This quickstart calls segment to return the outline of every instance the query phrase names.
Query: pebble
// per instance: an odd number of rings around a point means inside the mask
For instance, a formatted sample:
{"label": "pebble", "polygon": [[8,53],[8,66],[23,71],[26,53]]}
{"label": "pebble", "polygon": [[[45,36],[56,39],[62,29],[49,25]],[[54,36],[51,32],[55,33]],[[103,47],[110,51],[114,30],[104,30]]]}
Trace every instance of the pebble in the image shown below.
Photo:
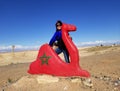
{"label": "pebble", "polygon": [[68,87],[65,86],[64,89],[64,91],[68,90]]}
{"label": "pebble", "polygon": [[110,77],[104,76],[104,78],[102,78],[106,81],[109,81],[110,79]]}
{"label": "pebble", "polygon": [[[108,76],[102,76],[98,78],[101,79],[99,80],[109,81],[112,79]],[[99,77],[95,77],[97,78]]]}
{"label": "pebble", "polygon": [[120,85],[120,76],[119,79],[118,77],[116,81],[112,81],[111,77],[107,76],[101,76],[99,77],[95,76],[95,78],[99,78],[100,80],[107,81],[109,85],[110,84],[114,84],[112,85],[116,86]]}
{"label": "pebble", "polygon": [[116,86],[118,86],[118,83],[116,82],[113,84]]}
{"label": "pebble", "polygon": [[120,82],[120,77],[118,79]]}
{"label": "pebble", "polygon": [[115,87],[113,91],[116,91],[118,89],[116,88]]}
{"label": "pebble", "polygon": [[81,83],[81,79],[72,79],[71,82],[74,83],[78,82]]}
{"label": "pebble", "polygon": [[118,84],[120,84],[120,80],[118,80]]}
{"label": "pebble", "polygon": [[[97,80],[97,78],[101,80],[105,81],[109,84],[116,86],[114,87],[120,86],[120,77],[116,78],[118,79],[113,81],[111,77],[107,76],[103,75],[105,76],[99,76],[101,77],[94,76],[94,78],[96,78]],[[89,86],[89,83],[88,85],[89,82],[84,82],[84,84]],[[91,86],[91,85],[90,84],[90,86]],[[114,90],[115,90],[115,89],[114,88]]]}
{"label": "pebble", "polygon": [[103,78],[104,77],[100,77],[101,81]]}
{"label": "pebble", "polygon": [[87,79],[83,81],[83,83],[84,85],[89,87],[92,88],[93,86],[91,79]]}
{"label": "pebble", "polygon": [[119,87],[120,85],[120,81],[118,80],[114,81],[112,81],[112,83],[115,87]]}

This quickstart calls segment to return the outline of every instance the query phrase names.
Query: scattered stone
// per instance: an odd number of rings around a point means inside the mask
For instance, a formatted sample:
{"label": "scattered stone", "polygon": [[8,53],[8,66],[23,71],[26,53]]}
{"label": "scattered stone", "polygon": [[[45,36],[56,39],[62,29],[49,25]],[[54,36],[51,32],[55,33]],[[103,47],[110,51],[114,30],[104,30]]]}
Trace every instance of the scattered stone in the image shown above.
{"label": "scattered stone", "polygon": [[113,91],[116,91],[117,90],[116,86]]}
{"label": "scattered stone", "polygon": [[100,77],[100,80],[103,80],[103,77]]}
{"label": "scattered stone", "polygon": [[120,82],[120,77],[118,79]]}
{"label": "scattered stone", "polygon": [[120,80],[118,80],[118,84],[120,84]]}
{"label": "scattered stone", "polygon": [[113,85],[116,87],[120,86],[120,80],[114,80],[116,81],[112,81]]}
{"label": "scattered stone", "polygon": [[116,86],[120,85],[116,82],[113,84]]}
{"label": "scattered stone", "polygon": [[71,82],[74,83],[78,82],[81,83],[81,79],[75,78],[77,79],[71,79]]}
{"label": "scattered stone", "polygon": [[110,77],[106,76],[105,75],[103,79],[106,81],[109,81],[110,79]]}
{"label": "scattered stone", "polygon": [[98,78],[96,75],[95,78]]}
{"label": "scattered stone", "polygon": [[37,79],[38,83],[43,83],[41,84],[46,83],[52,83],[60,81],[59,80],[59,78],[51,76],[45,75],[41,76],[38,76]]}
{"label": "scattered stone", "polygon": [[112,79],[108,76],[102,76],[98,78],[101,80],[108,81],[109,81]]}
{"label": "scattered stone", "polygon": [[92,88],[93,86],[91,79],[87,79],[83,81],[83,83],[84,85],[89,87]]}
{"label": "scattered stone", "polygon": [[68,90],[68,87],[66,85],[64,88],[64,91]]}

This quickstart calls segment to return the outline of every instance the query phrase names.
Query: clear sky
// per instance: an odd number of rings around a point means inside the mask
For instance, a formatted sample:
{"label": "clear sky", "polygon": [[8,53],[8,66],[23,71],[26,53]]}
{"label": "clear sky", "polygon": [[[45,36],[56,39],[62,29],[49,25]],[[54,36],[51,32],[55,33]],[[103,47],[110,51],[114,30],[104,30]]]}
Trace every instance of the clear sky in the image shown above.
{"label": "clear sky", "polygon": [[0,0],[0,46],[18,45],[27,46],[32,46],[41,45],[44,43],[48,43],[55,31],[55,23],[58,19],[66,23],[73,24],[77,26],[77,31],[75,32],[71,32],[70,35],[72,36],[73,40],[76,44],[78,44],[82,42],[97,41],[105,41],[116,40],[120,40],[120,0]]}

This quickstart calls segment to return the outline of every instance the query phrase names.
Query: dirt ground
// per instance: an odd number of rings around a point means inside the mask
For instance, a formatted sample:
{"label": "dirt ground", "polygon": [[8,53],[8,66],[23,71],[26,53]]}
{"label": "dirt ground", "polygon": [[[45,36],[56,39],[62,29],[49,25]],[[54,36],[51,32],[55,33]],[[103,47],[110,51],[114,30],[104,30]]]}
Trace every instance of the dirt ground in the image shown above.
{"label": "dirt ground", "polygon": [[[34,61],[37,56],[38,51],[28,51],[12,53],[0,53],[0,91],[120,91],[120,46],[113,46],[115,47],[109,46],[102,46],[104,47],[100,47],[80,48],[79,51],[80,55],[80,59],[79,63],[82,69],[84,69],[90,72],[91,76],[89,79],[91,79],[90,83],[93,85],[90,85],[85,83],[88,78],[78,77],[58,77],[47,75],[32,75],[27,73],[27,71],[31,62]],[[63,58],[63,57],[61,54],[60,56]]]}

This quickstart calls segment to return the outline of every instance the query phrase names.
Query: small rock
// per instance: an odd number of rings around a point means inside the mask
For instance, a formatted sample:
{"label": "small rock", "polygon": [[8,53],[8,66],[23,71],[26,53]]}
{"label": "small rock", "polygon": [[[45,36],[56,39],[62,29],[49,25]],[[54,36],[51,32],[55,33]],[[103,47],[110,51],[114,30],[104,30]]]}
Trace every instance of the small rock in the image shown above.
{"label": "small rock", "polygon": [[120,82],[120,77],[118,79]]}
{"label": "small rock", "polygon": [[47,83],[52,83],[60,81],[59,80],[59,78],[47,75],[43,75],[41,76],[37,76],[37,78],[36,78],[39,84],[40,83],[42,84]]}
{"label": "small rock", "polygon": [[115,91],[118,89],[115,87],[114,90]]}
{"label": "small rock", "polygon": [[100,77],[100,80],[103,80],[103,77]]}
{"label": "small rock", "polygon": [[64,89],[64,91],[69,89],[68,88],[68,87],[65,86]]}
{"label": "small rock", "polygon": [[72,79],[71,82],[74,83],[78,82],[81,83],[81,79],[79,79],[75,78],[77,79]]}
{"label": "small rock", "polygon": [[104,77],[105,82],[106,81],[109,81],[110,79],[110,77]]}
{"label": "small rock", "polygon": [[116,86],[118,86],[118,83],[116,82],[113,84]]}
{"label": "small rock", "polygon": [[91,88],[93,87],[93,85],[91,79],[87,79],[83,81],[83,84]]}
{"label": "small rock", "polygon": [[120,84],[120,80],[118,80],[118,84]]}
{"label": "small rock", "polygon": [[95,78],[98,78],[96,75]]}

